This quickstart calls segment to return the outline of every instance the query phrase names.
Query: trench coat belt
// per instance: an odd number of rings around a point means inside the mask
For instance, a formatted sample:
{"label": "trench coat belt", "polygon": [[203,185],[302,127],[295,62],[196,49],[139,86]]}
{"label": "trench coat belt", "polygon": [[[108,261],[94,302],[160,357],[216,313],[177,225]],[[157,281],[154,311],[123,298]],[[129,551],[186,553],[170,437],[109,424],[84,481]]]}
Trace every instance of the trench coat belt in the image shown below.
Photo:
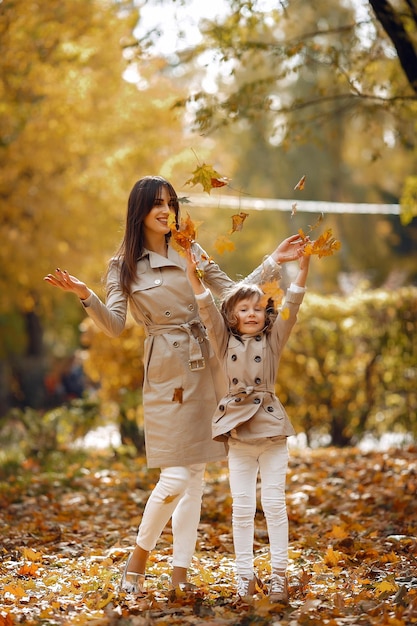
{"label": "trench coat belt", "polygon": [[201,350],[201,344],[207,337],[206,329],[198,318],[186,323],[177,325],[162,325],[146,326],[146,331],[149,336],[168,334],[173,331],[181,330],[185,332],[189,335],[189,366],[192,371],[197,370],[204,369],[205,365],[205,360]]}
{"label": "trench coat belt", "polygon": [[270,388],[265,384],[261,384],[254,386],[240,386],[229,390],[228,395],[234,396],[245,395],[249,395],[253,393],[270,392],[268,393],[274,394],[275,390]]}

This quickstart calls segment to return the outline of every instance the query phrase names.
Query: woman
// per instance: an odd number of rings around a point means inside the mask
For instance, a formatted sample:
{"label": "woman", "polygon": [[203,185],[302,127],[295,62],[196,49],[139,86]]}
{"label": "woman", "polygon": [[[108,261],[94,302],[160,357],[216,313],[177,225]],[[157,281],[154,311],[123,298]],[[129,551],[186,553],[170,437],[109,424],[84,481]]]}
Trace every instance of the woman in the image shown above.
{"label": "woman", "polygon": [[[143,594],[147,558],[172,516],[173,548],[172,583],[174,587],[187,585],[187,573],[195,548],[201,505],[205,464],[225,458],[224,444],[212,440],[210,419],[225,388],[225,380],[208,342],[205,330],[198,316],[198,308],[193,291],[186,275],[186,260],[168,244],[171,232],[168,223],[169,213],[174,211],[177,225],[179,218],[178,197],[172,185],[160,176],[147,176],[136,182],[129,196],[125,233],[117,255],[108,263],[106,304],[80,280],[59,269],[44,278],[48,283],[79,296],[87,313],[102,331],[111,336],[118,336],[124,329],[128,305],[135,321],[144,325],[146,330],[143,394],[145,444],[148,468],[161,468],[159,480],[147,501],[138,533],[137,544],[126,565],[121,584],[122,591]],[[297,235],[284,241],[247,279],[251,282],[260,282],[280,277],[279,263],[296,259],[302,247]],[[233,282],[208,256],[197,243],[193,243],[193,252],[204,275],[204,283],[219,297]]]}

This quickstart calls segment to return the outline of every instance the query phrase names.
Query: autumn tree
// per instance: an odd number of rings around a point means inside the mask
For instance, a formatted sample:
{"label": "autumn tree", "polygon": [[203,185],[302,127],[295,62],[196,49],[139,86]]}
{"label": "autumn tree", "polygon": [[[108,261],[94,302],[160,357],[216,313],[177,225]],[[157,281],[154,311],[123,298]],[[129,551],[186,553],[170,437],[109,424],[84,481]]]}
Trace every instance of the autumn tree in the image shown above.
{"label": "autumn tree", "polygon": [[[14,393],[17,402],[24,402],[29,391],[36,406],[42,389],[43,364],[45,342],[59,352],[77,343],[72,330],[83,315],[79,305],[43,283],[42,277],[59,265],[81,276],[94,288],[99,289],[107,261],[121,238],[127,195],[134,181],[142,175],[159,171],[174,150],[181,150],[182,124],[171,105],[181,92],[163,75],[164,62],[159,59],[142,61],[139,69],[133,65],[138,43],[131,35],[139,16],[129,2],[110,3],[98,0],[55,0],[45,3],[4,0],[0,12],[0,81],[2,96],[0,119],[0,222],[2,242],[0,283],[1,339],[1,402],[3,411],[7,389],[5,378],[12,372]],[[125,72],[128,66],[136,71],[137,86]]]}
{"label": "autumn tree", "polygon": [[[270,141],[285,148],[296,143],[310,143],[323,140],[322,127],[330,128],[334,140],[323,144],[332,154],[339,140],[339,133],[348,133],[358,138],[359,143],[350,158],[356,167],[360,185],[367,184],[366,171],[361,175],[361,170],[370,166],[386,151],[389,155],[384,166],[393,167],[396,186],[375,173],[368,187],[379,198],[368,201],[397,201],[400,197],[406,176],[412,174],[415,161],[415,139],[417,43],[416,2],[404,0],[394,3],[381,0],[330,6],[324,2],[306,3],[296,0],[267,5],[251,0],[230,0],[224,15],[216,19],[205,19],[200,22],[201,42],[170,57],[173,67],[182,69],[186,63],[200,59],[202,63],[218,68],[216,90],[194,88],[183,103],[189,105],[195,116],[196,129],[207,134],[234,124],[239,130],[265,117]],[[395,166],[393,147],[408,151],[408,164]],[[408,222],[414,213],[415,183],[406,197]],[[333,185],[334,190],[341,186],[341,173]],[[335,156],[340,160],[347,156],[345,150]]]}

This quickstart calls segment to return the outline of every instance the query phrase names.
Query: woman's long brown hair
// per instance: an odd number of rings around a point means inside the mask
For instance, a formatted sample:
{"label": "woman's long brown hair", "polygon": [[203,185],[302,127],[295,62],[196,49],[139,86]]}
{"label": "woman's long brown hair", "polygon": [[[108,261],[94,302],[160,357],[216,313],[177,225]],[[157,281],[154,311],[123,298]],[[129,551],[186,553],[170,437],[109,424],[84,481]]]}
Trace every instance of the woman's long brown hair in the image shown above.
{"label": "woman's long brown hair", "polygon": [[[161,187],[165,187],[170,197],[173,208],[174,207],[177,225],[179,221],[179,208],[178,197],[171,183],[162,177],[158,176],[145,176],[136,182],[129,195],[126,220],[126,224],[124,236],[116,255],[118,262],[121,263],[120,270],[120,281],[123,292],[128,295],[130,294],[130,286],[136,277],[137,267],[137,262],[143,253],[144,249],[144,240],[143,221],[147,215],[155,205],[155,200],[158,198]],[[167,241],[171,233],[167,234]]]}

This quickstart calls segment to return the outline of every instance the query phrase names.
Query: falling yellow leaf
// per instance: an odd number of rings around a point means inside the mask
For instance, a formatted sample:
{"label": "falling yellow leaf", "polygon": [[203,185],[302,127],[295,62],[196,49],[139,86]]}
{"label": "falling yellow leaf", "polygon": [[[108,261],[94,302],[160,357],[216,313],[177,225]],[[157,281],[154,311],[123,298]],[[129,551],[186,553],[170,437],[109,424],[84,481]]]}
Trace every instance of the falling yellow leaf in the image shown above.
{"label": "falling yellow leaf", "polygon": [[223,235],[219,235],[214,244],[214,247],[219,254],[221,255],[226,251],[230,252],[234,250],[235,246],[233,242],[227,237]]}
{"label": "falling yellow leaf", "polygon": [[210,194],[212,188],[226,185],[228,180],[220,174],[210,165],[203,163],[200,167],[200,165],[192,172],[193,176],[185,182],[185,185],[190,185],[194,186],[198,184],[202,185],[204,191]]}
{"label": "falling yellow leaf", "polygon": [[316,229],[323,220],[324,218],[324,214],[325,213],[321,212],[316,221],[313,225],[309,225],[309,230],[310,232]]}
{"label": "falling yellow leaf", "polygon": [[187,212],[186,217],[180,220],[179,228],[177,229],[174,213],[171,212],[168,217],[168,226],[171,231],[171,245],[179,254],[184,255],[186,251],[190,249],[191,245],[195,240],[197,235],[197,229],[201,222],[195,223]]}
{"label": "falling yellow leaf", "polygon": [[260,301],[261,306],[267,307],[269,299],[272,299],[275,310],[281,304],[284,294],[283,290],[279,286],[279,284],[277,280],[273,281],[270,281],[262,284],[261,287],[264,294]]}
{"label": "falling yellow leaf", "polygon": [[248,217],[248,213],[242,212],[239,213],[232,216],[232,228],[229,232],[228,234],[232,234],[233,232],[237,232],[242,230],[244,221]]}
{"label": "falling yellow leaf", "polygon": [[295,203],[297,202],[293,203],[291,209],[292,209],[291,212],[291,217],[292,217],[296,214],[297,208],[297,203]]}
{"label": "falling yellow leaf", "polygon": [[303,175],[296,185],[295,184],[294,190],[303,190],[305,186],[306,175]]}

